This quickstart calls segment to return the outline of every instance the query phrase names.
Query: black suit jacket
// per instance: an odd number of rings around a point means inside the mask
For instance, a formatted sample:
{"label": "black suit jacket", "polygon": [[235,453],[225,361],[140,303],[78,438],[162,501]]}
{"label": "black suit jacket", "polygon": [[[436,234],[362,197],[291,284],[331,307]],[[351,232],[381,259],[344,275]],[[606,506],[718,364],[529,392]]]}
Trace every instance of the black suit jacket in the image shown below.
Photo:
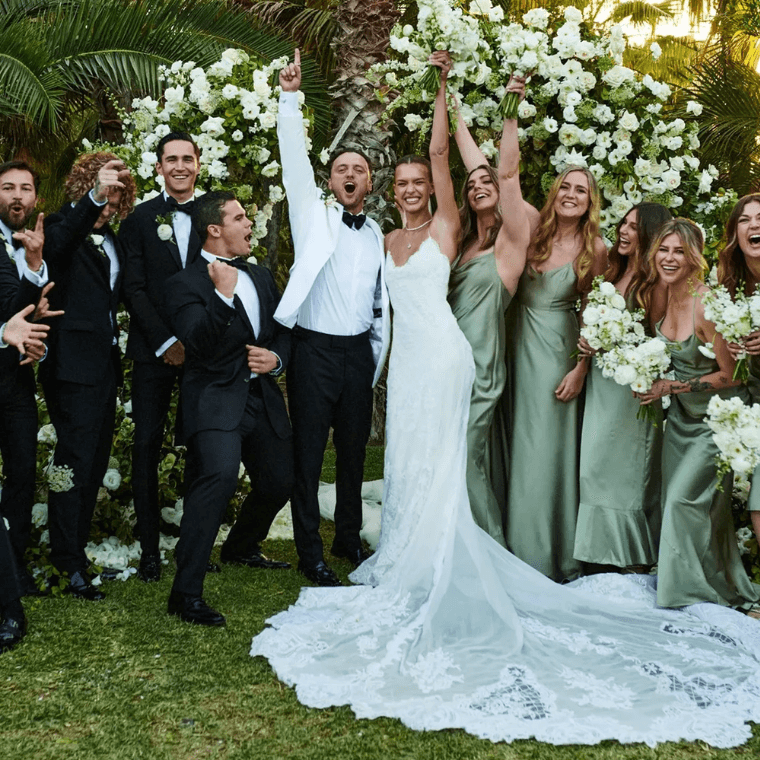
{"label": "black suit jacket", "polygon": [[[12,316],[28,305],[37,303],[42,290],[25,277],[19,280],[16,264],[10,259],[2,245],[3,237],[0,233],[0,281],[0,324],[7,322]],[[27,379],[33,375],[31,365],[19,366],[20,355],[15,347],[9,346],[0,350],[0,382],[11,382],[21,372]],[[23,254],[22,250],[19,255]]]}
{"label": "black suit jacket", "polygon": [[[156,217],[170,214],[172,210],[162,194],[138,205],[135,209],[121,224],[119,235],[126,257],[123,291],[131,321],[126,353],[127,358],[144,362],[153,362],[163,364],[163,359],[154,354],[174,334],[164,302],[164,292],[167,279],[183,270],[179,249],[173,240],[163,241],[158,237]],[[192,227],[187,254],[187,266],[191,265],[199,256],[201,245],[196,231]]]}
{"label": "black suit jacket", "polygon": [[[120,293],[120,286],[124,265],[124,257],[118,240],[113,237],[121,272],[114,289],[110,287],[110,260],[87,238],[102,210],[85,195],[74,208],[66,203],[60,211],[46,219],[44,257],[48,264],[50,280],[56,283],[50,294],[51,309],[64,309],[64,315],[51,320],[48,357],[39,367],[46,378],[91,385],[100,383],[112,358],[113,342],[116,335],[116,316]],[[106,226],[95,232],[101,235],[111,231]]]}
{"label": "black suit jacket", "polygon": [[[246,343],[266,348],[277,354],[285,367],[289,359],[291,343],[290,331],[274,320],[273,315],[280,298],[271,271],[260,266],[252,266],[252,277],[260,302],[260,334],[256,339],[243,306],[229,307],[215,292],[215,287],[208,274],[206,260],[200,255],[196,261],[166,283],[166,305],[174,332],[185,346],[185,365],[182,386],[184,432],[189,436],[203,430],[234,430],[242,419],[248,394],[250,373],[247,362]],[[273,376],[260,376],[263,399],[269,420],[280,439],[292,435],[283,396]]]}

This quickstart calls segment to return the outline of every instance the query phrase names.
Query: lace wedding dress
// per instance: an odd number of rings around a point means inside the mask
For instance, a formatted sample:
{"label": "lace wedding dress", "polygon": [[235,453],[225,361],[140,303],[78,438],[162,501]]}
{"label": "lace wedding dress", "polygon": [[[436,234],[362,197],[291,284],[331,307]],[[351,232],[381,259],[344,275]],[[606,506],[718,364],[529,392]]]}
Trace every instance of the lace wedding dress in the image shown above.
{"label": "lace wedding dress", "polygon": [[[296,605],[268,620],[269,626],[252,640],[251,655],[265,655],[281,680],[295,686],[299,701],[311,707],[349,705],[359,718],[395,717],[414,730],[458,728],[494,741],[534,737],[554,744],[598,742],[605,739],[653,744],[667,740],[703,740],[717,747],[737,746],[752,735],[746,721],[760,721],[760,623],[716,605],[697,605],[686,612],[655,608],[652,580],[643,576],[600,576],[559,587],[502,548],[472,521],[465,482],[467,417],[474,370],[471,351],[446,302],[449,262],[429,238],[402,268],[388,261],[387,282],[394,309],[394,333],[388,385],[387,439],[381,537],[377,552],[351,575],[356,587],[303,589]],[[540,460],[533,477],[542,478]]]}

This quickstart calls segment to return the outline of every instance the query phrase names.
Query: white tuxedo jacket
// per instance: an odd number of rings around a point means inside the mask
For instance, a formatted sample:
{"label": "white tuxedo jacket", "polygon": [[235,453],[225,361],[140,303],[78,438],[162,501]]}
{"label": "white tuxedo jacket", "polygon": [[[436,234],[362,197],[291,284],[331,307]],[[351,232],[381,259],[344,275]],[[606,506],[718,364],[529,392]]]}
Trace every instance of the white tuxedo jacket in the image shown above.
{"label": "white tuxedo jacket", "polygon": [[[291,115],[281,107],[278,117],[278,135],[285,188],[289,207],[289,216],[295,255],[289,280],[274,316],[277,321],[290,328],[296,324],[299,310],[310,291],[318,274],[334,252],[342,223],[343,206],[333,199],[328,202],[323,192],[317,187],[305,144],[303,123],[300,111]],[[373,385],[377,383],[385,361],[390,341],[389,300],[385,280],[384,237],[377,223],[368,217],[366,223],[375,235],[380,252],[381,268],[374,303],[374,316],[370,337],[375,363],[375,372]]]}

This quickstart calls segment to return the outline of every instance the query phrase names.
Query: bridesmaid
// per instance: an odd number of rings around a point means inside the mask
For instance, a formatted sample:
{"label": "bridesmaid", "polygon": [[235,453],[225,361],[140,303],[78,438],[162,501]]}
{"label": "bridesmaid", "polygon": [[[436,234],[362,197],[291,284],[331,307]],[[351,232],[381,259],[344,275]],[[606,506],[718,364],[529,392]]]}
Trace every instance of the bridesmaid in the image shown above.
{"label": "bridesmaid", "polygon": [[[746,575],[738,550],[731,511],[732,473],[728,472],[719,485],[714,460],[718,452],[705,419],[706,408],[712,395],[748,397],[746,389],[732,379],[734,363],[725,342],[705,316],[701,297],[708,291],[702,280],[707,265],[702,254],[704,242],[700,229],[690,220],[679,218],[664,223],[650,250],[650,273],[642,288],[641,297],[646,307],[651,304],[653,290],[660,282],[668,285],[668,300],[664,318],[656,324],[656,333],[671,345],[675,380],[658,379],[649,392],[641,395],[642,403],[651,403],[667,394],[672,396],[663,443],[663,519],[658,561],[657,602],[662,607],[680,607],[700,602],[710,602],[749,610],[760,598],[760,587],[753,584]],[[698,350],[712,340],[715,358],[710,358]]]}
{"label": "bridesmaid", "polygon": [[[470,134],[460,115],[455,138],[469,173],[464,185],[460,210],[462,238],[450,281],[449,301],[459,325],[472,347],[476,368],[476,376],[471,398],[467,437],[467,488],[473,517],[476,523],[502,545],[506,546],[503,525],[503,513],[492,484],[489,462],[489,444],[495,411],[506,384],[506,335],[505,314],[525,265],[532,223],[537,222],[538,212],[522,199],[519,177],[519,150],[516,119],[504,121],[498,171],[489,166]],[[506,89],[524,96],[524,80],[513,76]],[[501,207],[520,210],[502,216]]]}
{"label": "bridesmaid", "polygon": [[[607,567],[598,569],[626,568],[631,572],[646,572],[656,562],[661,520],[660,499],[661,478],[662,418],[655,427],[647,421],[636,419],[639,403],[629,389],[604,376],[592,359],[587,378],[580,453],[580,500],[573,557],[583,562]],[[660,226],[672,216],[664,206],[656,203],[641,203],[631,209],[618,225],[616,241],[609,253],[609,265],[604,275],[626,299],[626,306],[631,312],[637,308],[636,295],[647,274],[646,257],[651,242]],[[594,352],[581,337],[579,348],[582,354],[590,357]]]}
{"label": "bridesmaid", "polygon": [[607,250],[599,234],[600,197],[595,179],[586,168],[570,166],[556,178],[540,215],[539,225],[528,254],[528,264],[519,281],[510,351],[512,425],[510,443],[510,466],[506,528],[507,546],[516,556],[557,582],[578,576],[581,564],[574,558],[575,530],[578,511],[579,408],[577,399],[583,387],[588,361],[572,358],[580,334],[576,306],[578,299],[589,291],[594,277],[607,269]]}
{"label": "bridesmaid", "polygon": [[[718,264],[718,281],[728,289],[733,297],[742,285],[747,296],[753,294],[760,283],[760,194],[751,194],[743,197],[738,201],[727,222],[725,235],[726,245],[719,253]],[[727,346],[735,359],[743,349],[748,354],[750,375],[748,383],[748,389],[753,403],[760,403],[760,330],[747,337],[743,346],[731,343]],[[755,536],[760,544],[760,467],[753,475],[748,504]]]}

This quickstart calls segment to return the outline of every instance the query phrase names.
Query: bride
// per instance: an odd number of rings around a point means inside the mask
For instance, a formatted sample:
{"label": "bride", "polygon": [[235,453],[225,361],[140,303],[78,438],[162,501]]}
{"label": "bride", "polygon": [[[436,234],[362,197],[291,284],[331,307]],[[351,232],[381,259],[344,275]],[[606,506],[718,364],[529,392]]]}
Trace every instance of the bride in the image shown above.
{"label": "bride", "polygon": [[[387,283],[394,309],[394,342],[390,361],[382,532],[377,552],[351,575],[355,587],[303,589],[296,605],[268,620],[269,626],[252,640],[251,655],[265,655],[281,680],[295,686],[299,701],[314,708],[348,704],[359,718],[395,717],[414,730],[459,728],[493,741],[533,738],[554,744],[593,743],[608,739],[653,745],[666,740],[702,740],[719,747],[737,746],[752,735],[747,720],[760,721],[760,624],[731,610],[703,604],[682,611],[657,609],[648,576],[596,576],[569,586],[557,585],[509,553],[473,523],[465,483],[467,421],[474,366],[470,347],[445,301],[456,230],[452,209],[453,191],[447,166],[446,61],[432,58],[442,71],[430,148],[433,188],[425,165],[416,160],[397,167],[395,195],[406,217],[405,228],[388,235]],[[506,190],[510,151],[517,152],[515,123],[505,125],[499,180]],[[439,209],[432,218],[426,209],[434,187]]]}

